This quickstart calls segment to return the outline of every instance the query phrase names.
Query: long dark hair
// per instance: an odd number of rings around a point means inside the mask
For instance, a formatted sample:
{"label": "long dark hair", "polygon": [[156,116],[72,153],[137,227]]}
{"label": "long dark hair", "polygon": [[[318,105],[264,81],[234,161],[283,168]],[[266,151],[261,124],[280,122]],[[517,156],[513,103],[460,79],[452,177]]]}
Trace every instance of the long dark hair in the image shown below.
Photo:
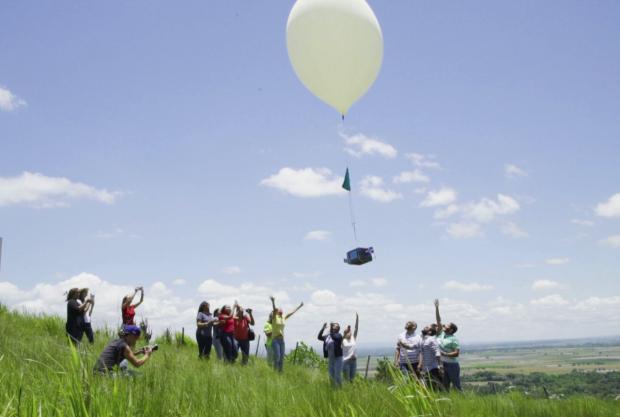
{"label": "long dark hair", "polygon": [[89,292],[89,289],[87,288],[81,288],[79,292],[79,296],[80,300],[84,302]]}
{"label": "long dark hair", "polygon": [[199,306],[198,311],[198,313],[205,312],[205,307],[206,309],[206,313],[209,314],[210,314],[210,306],[208,302],[207,301],[203,301]]}
{"label": "long dark hair", "polygon": [[79,288],[73,288],[68,291],[66,301],[67,301],[78,298],[80,290]]}

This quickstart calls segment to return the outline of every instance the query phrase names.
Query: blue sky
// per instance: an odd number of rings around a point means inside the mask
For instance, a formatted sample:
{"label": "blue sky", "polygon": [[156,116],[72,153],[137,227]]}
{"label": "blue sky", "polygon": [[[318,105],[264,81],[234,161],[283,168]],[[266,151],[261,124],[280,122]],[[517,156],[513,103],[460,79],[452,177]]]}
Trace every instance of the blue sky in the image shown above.
{"label": "blue sky", "polygon": [[[547,338],[614,334],[620,323],[619,267],[620,251],[619,77],[620,5],[616,1],[475,2],[371,2],[384,34],[383,70],[369,93],[353,106],[343,124],[336,112],[310,94],[298,81],[287,59],[284,25],[293,2],[188,2],[164,5],[137,2],[96,4],[11,2],[0,5],[4,23],[0,28],[0,233],[4,240],[0,300],[17,308],[62,312],[62,290],[79,281],[114,295],[100,302],[100,321],[114,322],[121,294],[142,283],[152,297],[144,311],[159,326],[190,326],[199,301],[227,302],[236,296],[265,315],[270,292],[279,294],[287,308],[302,300],[307,304],[290,328],[290,339],[311,340],[324,320],[351,321],[352,311],[360,311],[368,343],[390,343],[407,318],[430,323],[432,298],[441,297],[446,319],[458,322],[463,341]],[[375,246],[377,261],[360,268],[343,265],[342,256],[353,244],[346,197],[334,189],[349,165],[361,243]]]}

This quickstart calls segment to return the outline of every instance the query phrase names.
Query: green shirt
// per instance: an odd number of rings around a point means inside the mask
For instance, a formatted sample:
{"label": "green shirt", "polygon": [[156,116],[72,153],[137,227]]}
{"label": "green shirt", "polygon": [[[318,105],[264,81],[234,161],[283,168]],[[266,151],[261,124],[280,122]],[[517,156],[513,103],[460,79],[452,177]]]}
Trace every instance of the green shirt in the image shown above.
{"label": "green shirt", "polygon": [[286,320],[284,316],[277,316],[277,315],[273,318],[272,325],[272,337],[275,338],[283,338],[283,334],[285,323]]}
{"label": "green shirt", "polygon": [[442,332],[437,336],[437,340],[439,344],[440,350],[442,354],[442,361],[449,363],[458,363],[458,357],[454,357],[444,356],[444,353],[450,353],[460,349],[460,345],[458,339],[453,335],[449,335],[444,332]]}
{"label": "green shirt", "polygon": [[264,332],[266,335],[266,345],[267,347],[271,347],[272,343],[272,336],[268,336],[267,334],[271,334],[272,332],[272,324],[269,322],[267,322],[264,326]]}

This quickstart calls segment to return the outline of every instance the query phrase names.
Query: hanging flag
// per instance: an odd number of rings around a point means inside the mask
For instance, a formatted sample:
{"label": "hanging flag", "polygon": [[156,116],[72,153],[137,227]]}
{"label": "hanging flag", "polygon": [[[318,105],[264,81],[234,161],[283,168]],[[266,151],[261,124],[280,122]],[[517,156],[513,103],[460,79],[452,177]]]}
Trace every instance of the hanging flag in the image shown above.
{"label": "hanging flag", "polygon": [[348,168],[347,168],[343,184],[342,183],[342,188],[348,191],[351,191],[350,180],[349,172]]}

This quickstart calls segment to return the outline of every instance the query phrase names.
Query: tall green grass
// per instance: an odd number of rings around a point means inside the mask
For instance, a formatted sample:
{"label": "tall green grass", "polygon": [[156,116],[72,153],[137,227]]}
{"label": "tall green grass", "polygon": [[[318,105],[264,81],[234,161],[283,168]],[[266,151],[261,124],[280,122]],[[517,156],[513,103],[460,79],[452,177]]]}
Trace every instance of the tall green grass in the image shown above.
{"label": "tall green grass", "polygon": [[113,334],[98,334],[95,346],[82,345],[77,351],[68,344],[64,335],[64,322],[57,318],[28,316],[10,312],[0,307],[0,417],[51,416],[112,416],[116,417],[163,416],[429,416],[477,417],[498,416],[556,417],[574,416],[587,417],[620,416],[620,402],[607,401],[586,397],[576,397],[556,401],[533,399],[518,395],[503,396],[449,395],[434,394],[415,384],[407,384],[398,376],[394,385],[361,379],[338,390],[332,390],[326,373],[298,366],[287,365],[283,374],[275,374],[263,360],[254,358],[248,367],[228,366],[216,361],[199,361],[193,347],[163,346],[141,370],[138,378],[114,378],[93,375],[92,368],[98,354]]}

